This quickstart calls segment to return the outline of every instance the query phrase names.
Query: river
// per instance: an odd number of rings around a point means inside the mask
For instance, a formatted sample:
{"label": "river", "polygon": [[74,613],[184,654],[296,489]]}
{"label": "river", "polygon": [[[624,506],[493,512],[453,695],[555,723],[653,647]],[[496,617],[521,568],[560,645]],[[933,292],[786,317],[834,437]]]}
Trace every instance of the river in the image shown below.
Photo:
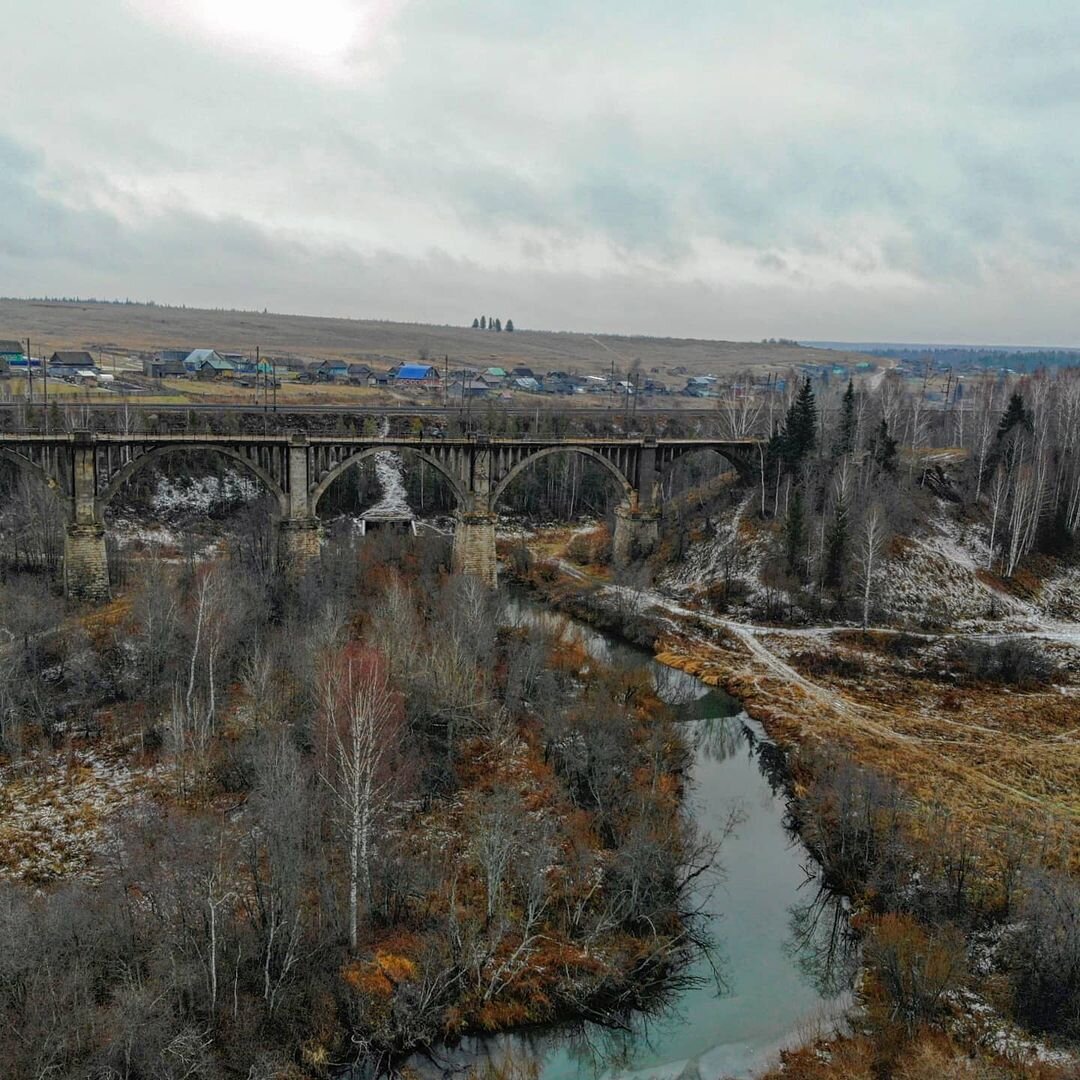
{"label": "river", "polygon": [[464,1040],[458,1048],[435,1053],[436,1064],[453,1071],[487,1057],[531,1063],[541,1080],[599,1080],[610,1077],[713,1079],[750,1076],[774,1058],[779,1048],[838,1025],[849,1002],[856,957],[840,902],[824,894],[808,853],[785,829],[781,755],[733,698],[684,673],[661,666],[649,654],[551,612],[524,598],[508,598],[506,612],[510,622],[571,626],[595,658],[621,666],[647,667],[661,696],[687,725],[695,751],[689,790],[697,825],[716,835],[738,811],[738,825],[720,847],[721,874],[705,898],[710,930],[715,938],[723,986],[719,988],[706,957],[696,965],[703,982],[687,991],[666,1015],[645,1020],[632,1033],[612,1033],[590,1025],[562,1025],[533,1032]]}

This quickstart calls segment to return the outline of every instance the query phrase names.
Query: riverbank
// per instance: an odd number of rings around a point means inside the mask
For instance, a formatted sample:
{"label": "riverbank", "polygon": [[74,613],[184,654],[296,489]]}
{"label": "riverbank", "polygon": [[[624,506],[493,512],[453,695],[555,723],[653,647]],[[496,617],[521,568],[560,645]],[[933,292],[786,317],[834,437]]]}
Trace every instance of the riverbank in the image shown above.
{"label": "riverbank", "polygon": [[[958,647],[992,645],[992,635],[906,635],[887,630],[864,635],[841,627],[788,629],[740,624],[644,588],[617,585],[595,573],[564,563],[549,543],[546,560],[516,571],[546,603],[639,643],[648,640],[658,661],[732,693],[793,758],[792,806],[804,840],[856,906],[856,923],[873,943],[893,906],[904,911],[903,933],[914,935],[921,924],[957,925],[970,948],[984,948],[978,995],[967,988],[964,957],[957,955],[956,974],[918,1023],[990,1058],[1010,1057],[1024,1075],[1055,1075],[1076,1065],[1071,1054],[1051,1051],[1004,1018],[1016,1002],[1016,978],[1007,971],[1006,934],[987,948],[979,935],[1016,914],[1008,906],[1021,878],[1043,867],[1076,868],[1073,829],[1080,795],[1074,737],[1077,716],[1076,653],[1069,635],[1050,636],[1042,645],[1055,657],[1059,672],[1042,686],[1005,687],[957,675]],[[870,883],[881,868],[842,860],[831,840],[852,827],[836,817],[836,783],[853,784],[875,824],[859,838],[870,846],[902,845],[905,864],[894,881]],[[950,874],[963,878],[954,911],[931,911]],[[863,1003],[869,1015],[882,1006],[880,983],[873,978],[864,983]],[[892,833],[885,835],[877,826],[892,800]],[[820,1068],[824,1053],[790,1059]],[[857,1075],[839,1070],[804,1075]],[[875,786],[888,793],[879,798],[868,791]],[[860,1050],[869,1061],[879,1050]]]}
{"label": "riverbank", "polygon": [[851,936],[836,900],[823,893],[808,852],[792,839],[788,825],[782,761],[758,724],[747,717],[738,701],[692,677],[657,663],[649,652],[531,600],[512,596],[506,607],[531,632],[556,632],[581,643],[596,662],[647,678],[670,709],[694,752],[686,783],[686,810],[700,834],[721,841],[716,871],[700,879],[696,894],[716,946],[713,959],[701,955],[688,972],[698,977],[658,1016],[630,1017],[627,1031],[612,1031],[585,1022],[470,1041],[437,1051],[434,1062],[418,1063],[422,1077],[475,1069],[486,1075],[516,1067],[516,1075],[535,1075],[544,1080],[586,1080],[628,1074],[671,1080],[681,1076],[750,1077],[775,1059],[781,1048],[796,1045],[807,1031],[834,1032],[848,1010],[855,958]]}

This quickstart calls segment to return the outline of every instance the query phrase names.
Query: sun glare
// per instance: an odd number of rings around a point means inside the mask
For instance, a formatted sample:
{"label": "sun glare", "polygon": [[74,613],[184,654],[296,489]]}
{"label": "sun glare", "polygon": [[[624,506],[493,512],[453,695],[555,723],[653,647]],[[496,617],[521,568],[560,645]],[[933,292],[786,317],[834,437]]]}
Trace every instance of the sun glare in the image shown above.
{"label": "sun glare", "polygon": [[217,0],[129,0],[133,7],[143,16],[181,32],[195,35],[219,47],[259,56],[327,76],[345,73],[351,61],[374,43],[378,32],[399,5],[399,0]]}

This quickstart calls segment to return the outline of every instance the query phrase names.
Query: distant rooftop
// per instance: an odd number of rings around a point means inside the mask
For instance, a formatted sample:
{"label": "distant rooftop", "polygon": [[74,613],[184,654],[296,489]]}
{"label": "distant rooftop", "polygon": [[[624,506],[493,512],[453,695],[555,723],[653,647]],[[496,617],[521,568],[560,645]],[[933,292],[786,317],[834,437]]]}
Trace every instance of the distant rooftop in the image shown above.
{"label": "distant rooftop", "polygon": [[429,373],[433,370],[432,365],[424,364],[403,364],[398,370],[395,377],[397,381],[403,381],[422,380],[428,377]]}

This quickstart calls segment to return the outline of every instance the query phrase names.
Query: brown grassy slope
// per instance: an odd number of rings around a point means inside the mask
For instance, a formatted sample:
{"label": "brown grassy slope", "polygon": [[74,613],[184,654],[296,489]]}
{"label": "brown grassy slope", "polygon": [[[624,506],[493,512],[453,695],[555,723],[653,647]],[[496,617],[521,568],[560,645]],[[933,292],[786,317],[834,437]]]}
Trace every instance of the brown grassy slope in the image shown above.
{"label": "brown grassy slope", "polygon": [[778,633],[764,637],[731,635],[714,645],[674,637],[660,645],[660,660],[723,687],[740,698],[774,738],[784,743],[839,748],[859,763],[895,780],[924,807],[941,806],[983,837],[1003,836],[1022,823],[1030,833],[1065,844],[1062,857],[1074,871],[1080,864],[1076,830],[1080,820],[1080,710],[1075,683],[1024,693],[991,686],[959,688],[919,674],[913,667],[834,639],[822,655],[830,662],[845,656],[863,669],[847,678],[823,670],[804,640]]}
{"label": "brown grassy slope", "polygon": [[0,299],[0,338],[32,336],[35,353],[62,348],[128,352],[172,348],[214,347],[226,351],[253,351],[258,344],[267,355],[359,359],[386,365],[395,360],[416,359],[424,349],[433,360],[449,355],[452,363],[477,366],[521,364],[542,370],[569,369],[584,373],[607,373],[613,360],[620,371],[639,357],[646,372],[655,367],[662,375],[683,366],[691,373],[728,373],[749,368],[781,370],[803,362],[842,362],[858,355],[789,346],[685,339],[668,339],[519,330],[511,334],[475,331],[470,328],[236,311],[218,311],[80,302],[72,303]]}

